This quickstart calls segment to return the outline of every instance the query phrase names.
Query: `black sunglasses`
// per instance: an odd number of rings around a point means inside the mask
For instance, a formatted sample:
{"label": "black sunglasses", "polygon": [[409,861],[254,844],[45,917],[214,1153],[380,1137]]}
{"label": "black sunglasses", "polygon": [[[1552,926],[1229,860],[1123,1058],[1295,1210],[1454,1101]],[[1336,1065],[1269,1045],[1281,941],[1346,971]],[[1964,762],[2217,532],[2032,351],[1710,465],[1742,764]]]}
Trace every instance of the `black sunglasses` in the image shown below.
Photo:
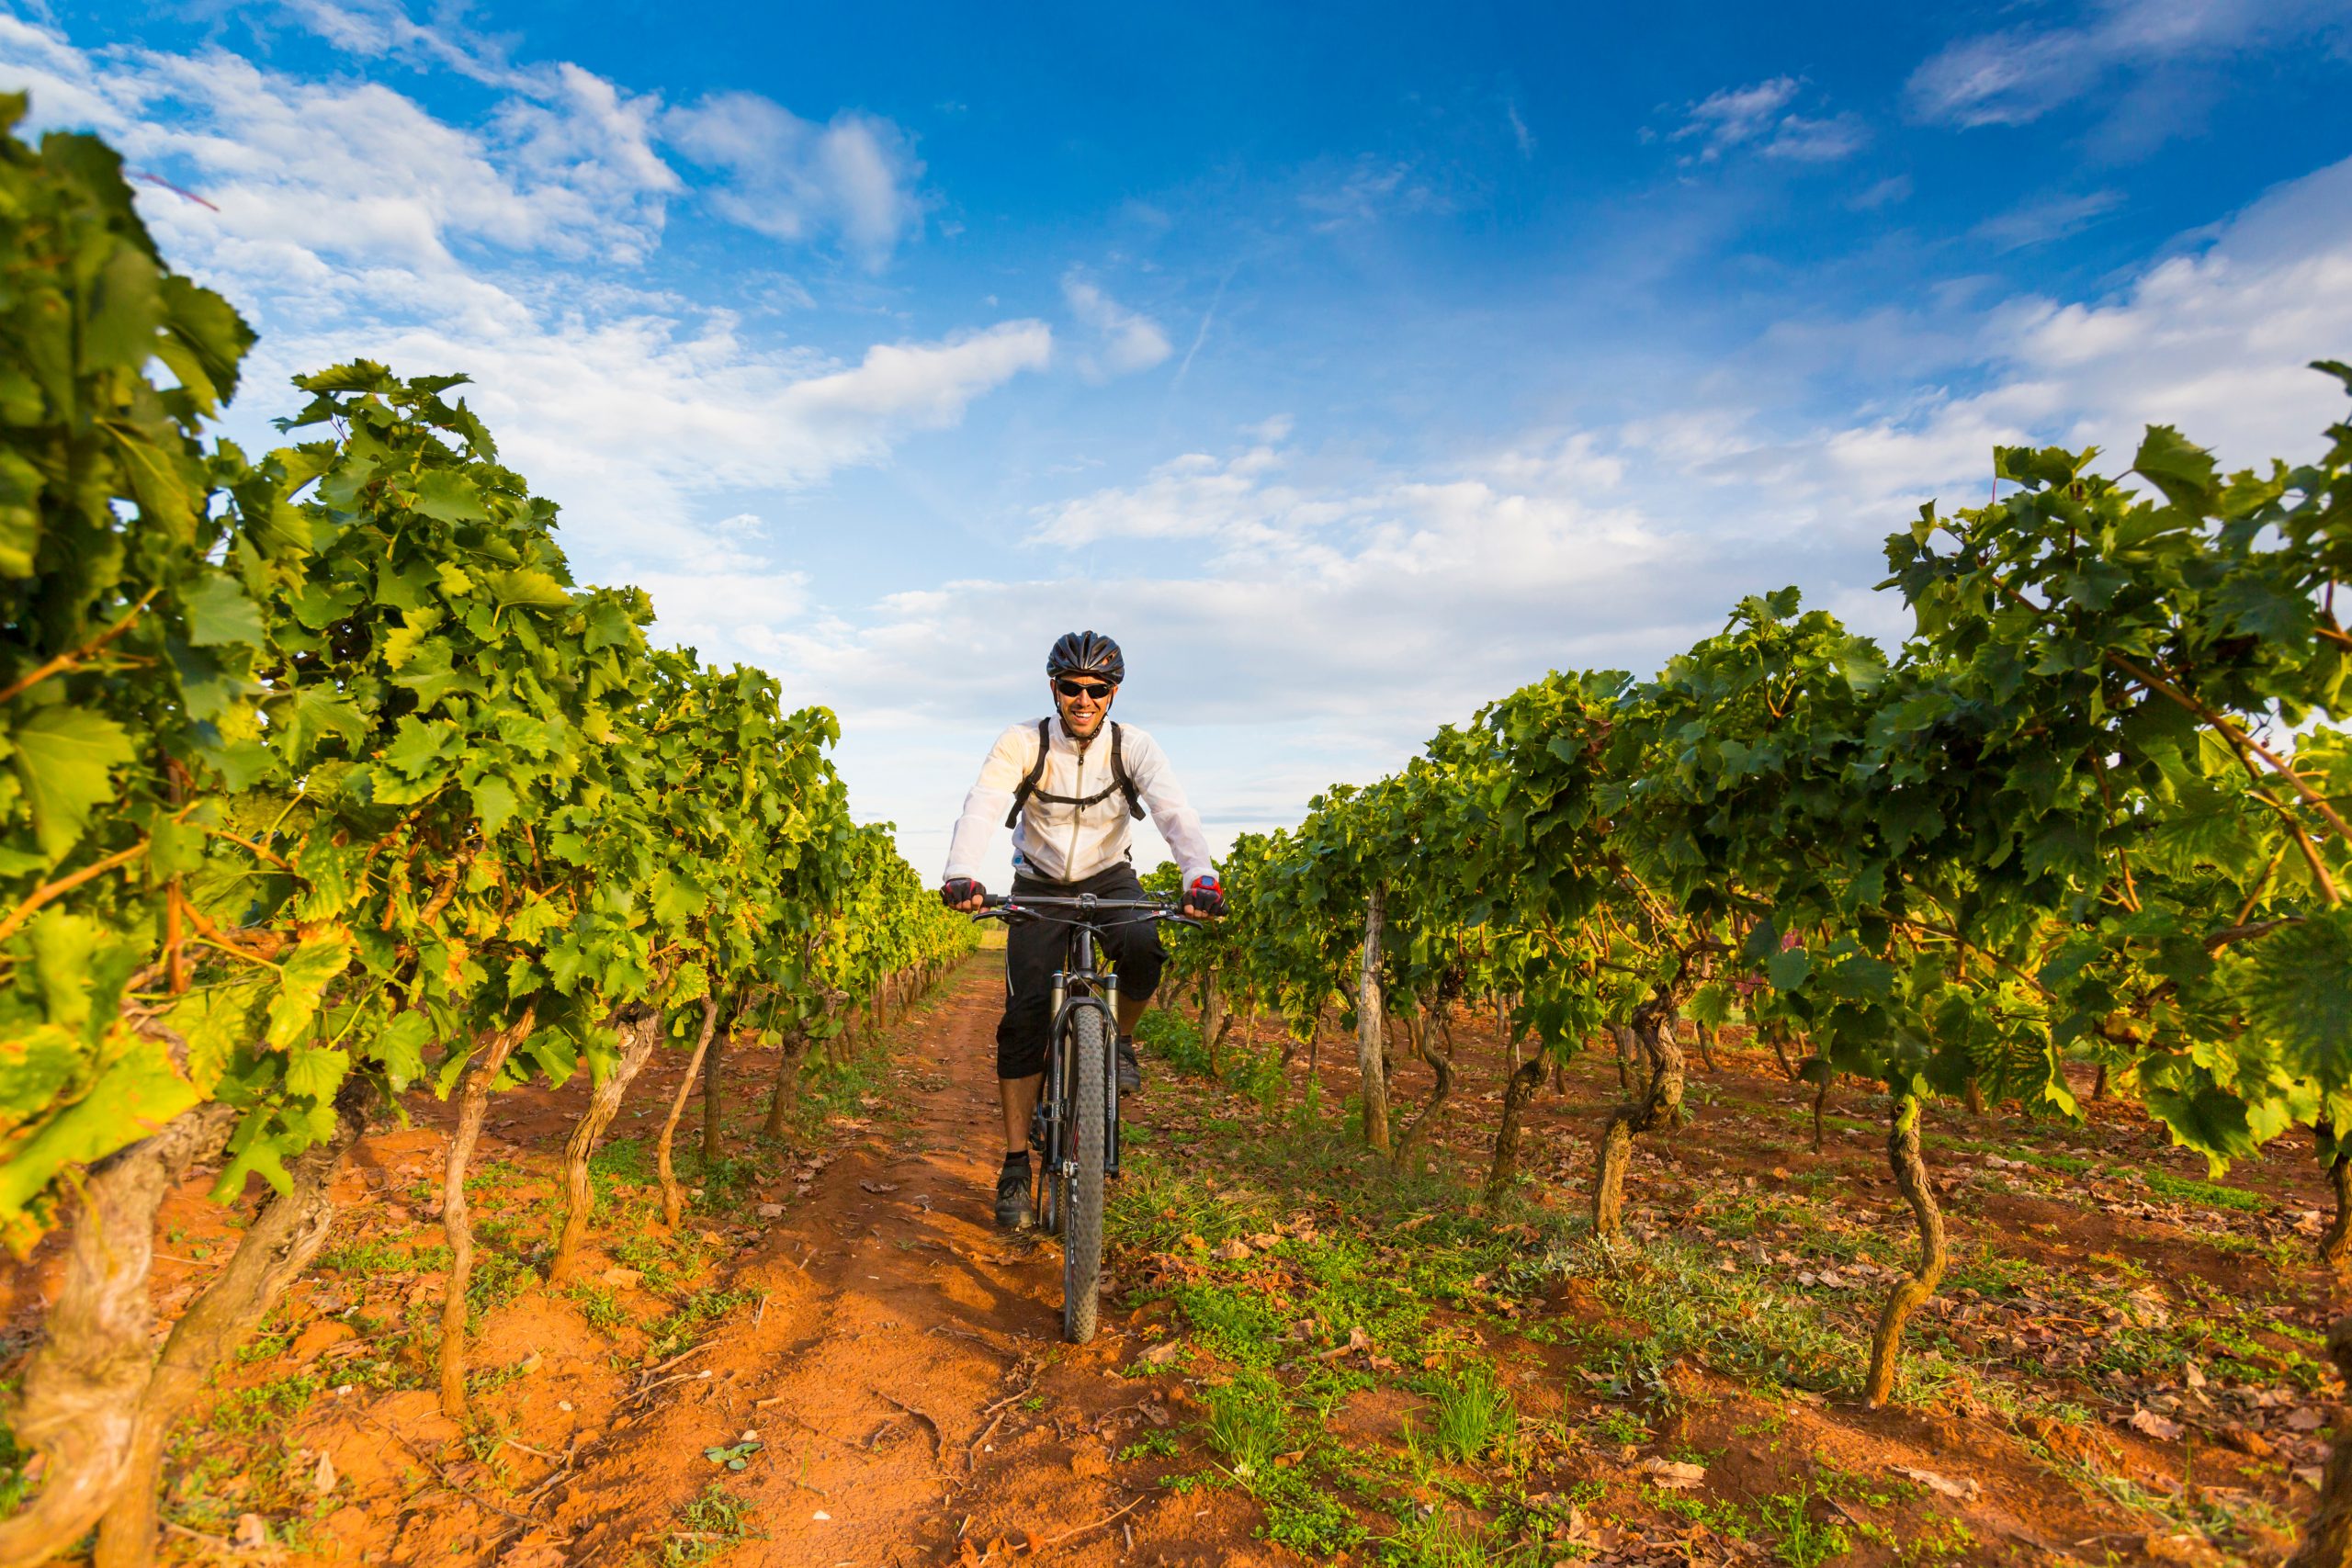
{"label": "black sunglasses", "polygon": [[1113,688],[1106,684],[1084,682],[1058,677],[1054,683],[1057,692],[1064,697],[1076,698],[1082,696],[1091,697],[1097,701],[1106,701]]}

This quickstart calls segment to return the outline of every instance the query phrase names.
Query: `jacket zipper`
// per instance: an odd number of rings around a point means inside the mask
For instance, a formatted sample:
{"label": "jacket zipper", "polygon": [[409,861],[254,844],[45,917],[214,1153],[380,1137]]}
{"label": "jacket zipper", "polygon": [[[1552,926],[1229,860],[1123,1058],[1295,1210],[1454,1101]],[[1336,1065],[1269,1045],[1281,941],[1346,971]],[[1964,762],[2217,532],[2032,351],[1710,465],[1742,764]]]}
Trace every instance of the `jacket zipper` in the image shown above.
{"label": "jacket zipper", "polygon": [[1083,773],[1087,742],[1072,736],[1075,753],[1076,779],[1070,794],[1073,802],[1069,846],[1065,863],[1065,880],[1074,881],[1078,879],[1075,873],[1076,855],[1080,839],[1080,826],[1084,807],[1079,803],[1084,800]]}

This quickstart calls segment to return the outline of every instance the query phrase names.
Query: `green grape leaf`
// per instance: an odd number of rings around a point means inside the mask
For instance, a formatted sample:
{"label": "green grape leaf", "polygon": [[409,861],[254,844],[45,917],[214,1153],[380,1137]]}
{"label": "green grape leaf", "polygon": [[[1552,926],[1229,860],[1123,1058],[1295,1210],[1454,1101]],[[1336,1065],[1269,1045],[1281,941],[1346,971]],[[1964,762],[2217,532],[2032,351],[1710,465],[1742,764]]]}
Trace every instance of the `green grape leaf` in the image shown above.
{"label": "green grape leaf", "polygon": [[291,1051],[285,1068],[284,1084],[288,1093],[323,1100],[333,1096],[347,1073],[351,1060],[346,1053],[340,1049],[312,1046]]}
{"label": "green grape leaf", "polygon": [[66,1166],[85,1165],[125,1146],[199,1102],[196,1089],[175,1070],[166,1045],[117,1023],[110,1030],[106,1044],[111,1059],[80,1100],[61,1108],[13,1148],[0,1145],[0,1216],[19,1213]]}
{"label": "green grape leaf", "polygon": [[424,1072],[424,1052],[433,1037],[430,1021],[423,1011],[412,1010],[400,1012],[375,1036],[370,1052],[382,1067],[394,1093],[404,1092]]}
{"label": "green grape leaf", "polygon": [[267,1045],[275,1049],[286,1049],[301,1037],[314,1017],[326,988],[348,967],[355,948],[348,932],[336,928],[308,937],[278,966],[278,986],[268,1005]]}
{"label": "green grape leaf", "polygon": [[240,644],[261,647],[266,640],[260,611],[235,579],[224,571],[214,570],[204,572],[181,597],[187,622],[189,643],[198,647]]}
{"label": "green grape leaf", "polygon": [[548,573],[528,570],[512,570],[481,573],[478,579],[500,609],[518,606],[554,609],[568,608],[571,603],[570,592]]}
{"label": "green grape leaf", "polygon": [[447,469],[430,469],[417,479],[415,510],[430,517],[447,523],[487,522],[491,516],[475,484],[462,474]]}
{"label": "green grape leaf", "polygon": [[2166,425],[2150,425],[2132,464],[2134,470],[2155,484],[2175,506],[2203,512],[2210,508],[2217,488],[2216,467],[2211,453],[2184,439],[2177,429]]}
{"label": "green grape leaf", "polygon": [[52,863],[65,854],[81,837],[95,808],[116,796],[110,771],[131,762],[134,753],[129,736],[113,719],[94,711],[64,704],[53,704],[18,721],[10,738],[16,750],[11,761],[30,808],[38,841]]}

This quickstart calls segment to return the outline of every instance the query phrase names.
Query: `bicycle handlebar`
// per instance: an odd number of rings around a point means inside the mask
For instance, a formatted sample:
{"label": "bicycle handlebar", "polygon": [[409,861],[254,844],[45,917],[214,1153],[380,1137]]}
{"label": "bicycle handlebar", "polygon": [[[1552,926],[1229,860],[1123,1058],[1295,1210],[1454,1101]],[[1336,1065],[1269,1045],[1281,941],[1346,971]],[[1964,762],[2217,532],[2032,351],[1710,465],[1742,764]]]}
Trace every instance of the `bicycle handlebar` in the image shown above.
{"label": "bicycle handlebar", "polygon": [[[986,895],[981,910],[974,913],[972,919],[1000,918],[1009,919],[1021,914],[1047,919],[1041,911],[1051,909],[1119,914],[1148,911],[1148,919],[1194,927],[1204,924],[1201,919],[1182,913],[1169,898],[1119,899],[1102,898],[1089,895],[1059,896]],[[1075,924],[1079,921],[1064,920],[1059,923]]]}

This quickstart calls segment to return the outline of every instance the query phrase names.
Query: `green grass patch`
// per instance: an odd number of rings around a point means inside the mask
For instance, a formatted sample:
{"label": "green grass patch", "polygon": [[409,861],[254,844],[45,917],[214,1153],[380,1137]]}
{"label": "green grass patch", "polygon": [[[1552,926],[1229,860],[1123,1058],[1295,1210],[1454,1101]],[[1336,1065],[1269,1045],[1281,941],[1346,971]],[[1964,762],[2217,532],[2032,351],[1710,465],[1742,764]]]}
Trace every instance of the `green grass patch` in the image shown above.
{"label": "green grass patch", "polygon": [[689,1568],[713,1560],[738,1544],[759,1536],[752,1527],[752,1503],[729,1491],[721,1483],[712,1482],[680,1512],[678,1528],[670,1533],[663,1543],[662,1568]]}
{"label": "green grass patch", "polygon": [[718,1290],[714,1288],[696,1292],[649,1329],[648,1356],[658,1360],[675,1354],[695,1342],[706,1327],[742,1306],[754,1304],[763,1299],[764,1292],[755,1290]]}

